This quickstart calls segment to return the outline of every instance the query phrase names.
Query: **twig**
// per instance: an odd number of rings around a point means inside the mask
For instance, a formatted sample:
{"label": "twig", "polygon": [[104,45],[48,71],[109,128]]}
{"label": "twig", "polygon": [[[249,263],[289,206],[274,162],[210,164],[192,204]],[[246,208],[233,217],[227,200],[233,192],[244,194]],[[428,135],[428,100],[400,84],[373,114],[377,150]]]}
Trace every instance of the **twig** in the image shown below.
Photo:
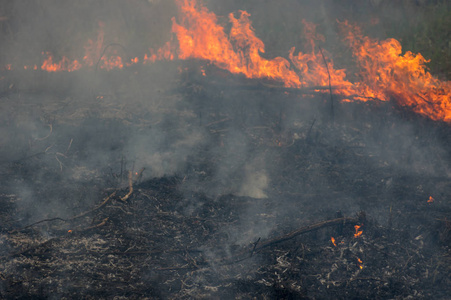
{"label": "twig", "polygon": [[67,222],[67,220],[62,218],[56,217],[57,218],[53,218],[41,220],[34,223],[28,225],[20,229],[16,229],[8,232],[10,233],[14,233],[19,231],[20,230],[24,230],[39,224],[42,223],[46,222],[50,222],[59,220],[60,221]]}
{"label": "twig", "polygon": [[100,223],[89,227],[78,230],[77,231],[77,232],[84,231],[100,227],[105,225],[109,219],[108,217],[104,219]]}
{"label": "twig", "polygon": [[[326,221],[314,224],[300,228],[285,235],[277,238],[272,239],[262,243],[258,247],[259,238],[254,245],[250,256],[245,254],[250,252],[246,249],[235,255],[231,258],[227,259],[219,259],[206,263],[210,265],[222,265],[222,266],[234,264],[250,258],[254,252],[273,245],[279,243],[286,241],[295,237],[302,234],[321,229],[327,227],[349,223],[354,223],[361,222],[365,216],[363,212],[356,218],[350,218],[344,217]],[[185,266],[180,266],[161,268],[156,270],[163,271],[173,270],[192,269],[198,269],[198,267],[194,268],[192,266],[184,265]]]}
{"label": "twig", "polygon": [[63,164],[59,159],[56,154],[55,157],[55,159],[58,161],[60,168],[61,173],[63,170]]}
{"label": "twig", "polygon": [[116,190],[114,192],[104,199],[104,201],[99,205],[93,209],[90,210],[82,213],[76,216],[72,217],[68,219],[60,218],[59,217],[41,220],[34,223],[28,225],[22,228],[13,230],[8,233],[14,233],[34,226],[45,222],[50,222],[58,220],[65,222],[73,221],[74,220],[82,217],[99,209],[106,205],[110,199],[116,194]]}
{"label": "twig", "polygon": [[211,122],[205,125],[205,127],[210,127],[210,126],[225,122],[231,120],[231,118],[229,117],[225,117],[227,118],[223,118],[223,119]]}
{"label": "twig", "polygon": [[142,179],[143,173],[145,170],[144,166],[137,174],[135,180],[136,183],[140,183],[141,179]]}
{"label": "twig", "polygon": [[306,137],[306,141],[309,141],[312,129],[316,121],[316,117],[312,122],[311,126],[310,127]]}
{"label": "twig", "polygon": [[254,246],[251,252],[250,258],[251,257],[252,257],[258,244],[261,239],[261,237],[257,238],[259,239],[254,243]]}
{"label": "twig", "polygon": [[47,136],[41,138],[37,138],[34,140],[38,141],[41,141],[47,139],[51,135],[53,131],[53,128],[52,124],[47,125],[50,127],[50,130],[48,134],[47,135]]}
{"label": "twig", "polygon": [[99,209],[106,205],[111,199],[111,198],[115,196],[116,192],[115,190],[114,192],[104,199],[104,201],[99,205],[93,209],[82,213],[78,215],[71,218],[67,219],[67,221],[71,221],[82,217]]}
{"label": "twig", "polygon": [[319,47],[319,49],[326,67],[327,73],[328,73],[329,85],[330,98],[331,110],[331,114],[332,124],[334,121],[334,106],[332,90],[331,81],[331,77],[327,62],[326,61],[326,60],[321,47]]}
{"label": "twig", "polygon": [[120,198],[120,200],[124,201],[124,202],[128,200],[130,196],[133,192],[133,184],[132,175],[132,171],[129,171],[128,179],[129,185],[129,191],[125,196]]}
{"label": "twig", "polygon": [[299,235],[327,227],[344,224],[349,223],[355,223],[360,220],[357,218],[350,218],[344,217],[342,218],[334,219],[310,225],[300,228],[285,235],[284,236],[272,239],[260,244],[255,250],[256,251],[273,245],[279,243],[292,239]]}
{"label": "twig", "polygon": [[104,56],[108,48],[116,46],[122,49],[127,57],[128,57],[127,49],[121,44],[117,43],[113,43],[106,45],[98,60],[96,64],[95,72],[96,71],[97,73],[98,68],[103,56]]}
{"label": "twig", "polygon": [[73,137],[70,141],[70,142],[65,152],[66,155],[70,149],[73,142]]}

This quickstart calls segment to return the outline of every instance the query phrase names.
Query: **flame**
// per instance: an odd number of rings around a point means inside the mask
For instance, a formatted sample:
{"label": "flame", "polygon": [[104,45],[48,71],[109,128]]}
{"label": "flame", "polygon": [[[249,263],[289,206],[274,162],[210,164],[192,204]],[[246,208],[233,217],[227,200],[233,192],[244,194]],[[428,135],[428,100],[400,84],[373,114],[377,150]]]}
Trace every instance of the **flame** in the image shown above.
{"label": "flame", "polygon": [[37,70],[38,68],[38,66],[36,65],[32,65],[34,66],[25,66],[23,67],[25,71],[26,70],[30,69]]}
{"label": "flame", "polygon": [[340,94],[348,96],[354,94],[353,84],[347,80],[345,70],[335,70],[333,61],[331,60],[327,62],[322,49],[317,47],[316,42],[325,42],[325,36],[316,33],[316,25],[303,20],[304,30],[304,34],[307,43],[310,47],[309,53],[305,53],[299,52],[296,57],[294,54],[295,48],[292,48],[289,53],[289,57],[294,67],[299,70],[302,86],[329,86],[329,73],[330,75],[330,83],[332,86],[339,87]]}
{"label": "flame", "polygon": [[250,14],[245,11],[240,11],[237,19],[233,13],[229,14],[229,21],[232,27],[228,36],[225,32],[224,27],[218,24],[216,15],[200,5],[194,0],[177,0],[181,14],[178,22],[173,18],[172,30],[176,36],[179,44],[178,59],[188,59],[192,58],[206,60],[219,67],[227,70],[234,74],[243,74],[249,78],[267,78],[283,82],[288,87],[300,87],[301,83],[298,76],[294,70],[290,69],[290,64],[287,59],[279,57],[269,60],[261,57],[260,53],[265,53],[264,43],[256,37],[249,18]]}
{"label": "flame", "polygon": [[431,195],[427,201],[427,203],[432,204],[435,200]]}
{"label": "flame", "polygon": [[415,54],[409,51],[403,54],[400,42],[394,39],[380,41],[364,36],[359,28],[351,25],[347,22],[341,22],[341,26],[346,35],[345,40],[351,48],[360,68],[359,76],[361,81],[355,84],[361,95],[368,97],[373,97],[385,101],[392,99],[399,105],[409,107],[416,113],[427,116],[434,120],[442,120],[451,123],[451,81],[442,81],[432,76],[427,70],[426,65],[428,61],[420,54]]}
{"label": "flame", "polygon": [[[106,70],[120,69],[140,63],[147,64],[160,60],[189,59],[197,59],[204,60],[220,68],[235,74],[242,74],[249,78],[263,78],[280,82],[284,87],[295,88],[326,86],[333,86],[333,93],[341,96],[344,101],[367,101],[376,99],[395,102],[398,106],[410,108],[414,112],[432,119],[451,123],[451,81],[442,81],[432,75],[427,69],[428,60],[421,55],[407,51],[403,54],[400,42],[394,39],[388,39],[381,41],[364,36],[360,28],[345,21],[339,23],[346,43],[351,49],[358,67],[355,83],[348,80],[346,69],[336,69],[330,54],[319,46],[325,42],[325,36],[316,33],[316,24],[303,21],[306,52],[297,51],[294,47],[287,51],[287,57],[264,58],[265,44],[255,34],[248,11],[228,14],[228,24],[219,21],[217,16],[195,0],[175,0],[179,10],[178,18],[172,18],[172,26],[173,38],[158,50],[150,49],[141,59],[137,57],[125,60],[117,53],[118,47],[109,47],[114,44],[105,45],[104,23],[98,22],[99,29],[95,40],[89,40],[85,47],[85,54],[82,60],[72,60],[64,56],[58,61],[49,53],[45,52],[46,58],[40,68],[49,72],[66,71],[70,72],[84,68],[98,68]],[[376,23],[380,20],[373,19],[369,23]],[[10,64],[3,68],[11,70]],[[29,66],[23,69],[33,68]]]}
{"label": "flame", "polygon": [[337,247],[336,241],[334,237],[331,237],[331,241],[334,246]]}
{"label": "flame", "polygon": [[352,83],[346,79],[346,71],[335,69],[332,59],[327,59],[322,50],[315,43],[324,41],[324,36],[315,33],[315,25],[304,21],[305,36],[311,49],[306,53],[299,52],[296,56],[294,47],[289,52],[290,61],[281,57],[270,59],[262,58],[260,54],[265,52],[264,43],[256,37],[249,18],[250,14],[245,11],[239,11],[239,16],[229,15],[231,25],[230,34],[226,34],[223,26],[219,25],[216,15],[200,5],[194,0],[176,0],[180,10],[180,15],[178,23],[173,17],[173,29],[179,44],[178,59],[196,58],[205,60],[234,74],[240,73],[249,78],[266,78],[282,82],[287,87],[322,86],[333,85],[336,93],[345,97],[353,96],[356,100],[367,101],[372,98],[387,101],[393,99],[398,105],[409,107],[415,112],[429,117],[434,120],[442,120],[451,123],[451,82],[439,80],[431,75],[426,69],[427,60],[420,54],[414,54],[408,50],[403,56],[401,45],[395,38],[379,41],[363,36],[360,29],[345,22],[339,22],[345,34],[345,40],[351,48],[359,66],[358,82]]}
{"label": "flame", "polygon": [[53,63],[53,56],[48,52],[46,52],[47,58],[43,63],[41,67],[41,69],[49,72],[66,71],[70,72],[73,71],[81,69],[82,65],[76,60],[72,61],[67,58],[67,57],[63,56],[61,60],[57,63]]}
{"label": "flame", "polygon": [[[54,58],[52,54],[48,52],[45,53],[47,57],[40,68],[45,71],[52,72],[66,71],[70,72],[78,70],[84,67],[94,67],[107,70],[118,69],[123,69],[124,64],[121,56],[117,55],[117,51],[115,49],[111,50],[107,47],[104,46],[104,22],[98,22],[99,27],[97,37],[95,41],[89,40],[85,47],[85,53],[82,62],[75,60],[71,60],[64,55],[59,62],[54,62]],[[139,58],[135,57],[125,64],[130,66],[139,62]],[[109,50],[109,53],[105,53]]]}
{"label": "flame", "polygon": [[358,265],[360,269],[363,269],[363,261],[359,258],[357,256]]}
{"label": "flame", "polygon": [[359,229],[363,226],[361,225],[356,225],[354,226],[355,230],[354,237],[356,238],[360,237],[363,233],[363,231]]}
{"label": "flame", "polygon": [[88,40],[87,46],[86,44],[84,48],[85,50],[85,54],[83,58],[84,65],[91,67],[96,65],[100,58],[101,58],[103,45],[104,45],[104,23],[102,22],[98,22],[99,27],[96,41]]}
{"label": "flame", "polygon": [[162,48],[158,49],[156,53],[155,54],[155,50],[149,48],[150,54],[149,56],[147,53],[144,55],[143,62],[145,64],[150,63],[154,63],[155,61],[164,60],[174,60],[174,54],[176,51],[176,49],[171,42],[172,41],[168,41]]}

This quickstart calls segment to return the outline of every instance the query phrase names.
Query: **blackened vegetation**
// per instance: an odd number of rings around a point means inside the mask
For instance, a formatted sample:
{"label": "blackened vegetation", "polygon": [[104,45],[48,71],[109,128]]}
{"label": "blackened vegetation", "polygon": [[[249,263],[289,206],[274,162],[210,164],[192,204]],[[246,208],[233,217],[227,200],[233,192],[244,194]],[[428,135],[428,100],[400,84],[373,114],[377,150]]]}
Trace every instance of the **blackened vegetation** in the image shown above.
{"label": "blackened vegetation", "polygon": [[[152,70],[130,74],[118,73],[98,75],[78,93],[74,87],[67,96],[59,85],[49,83],[46,90],[22,92],[18,81],[15,90],[2,94],[2,147],[0,201],[0,294],[2,298],[139,298],[190,299],[194,298],[329,299],[446,299],[451,292],[451,239],[449,157],[450,142],[449,125],[429,121],[389,103],[335,103],[335,124],[328,123],[330,98],[327,92],[295,93],[262,81],[247,81],[207,66],[207,78],[196,71],[197,64],[187,66],[165,66],[183,69],[181,78],[169,84]],[[184,138],[180,127],[188,128],[187,133],[202,132],[202,140],[190,146],[182,159],[179,152],[161,160],[180,160],[176,169],[171,168],[158,172],[153,164],[140,161],[145,155],[132,151],[136,136],[156,136],[145,148],[149,155],[189,146],[173,142]],[[267,174],[267,184],[247,179],[253,171]],[[252,197],[248,191],[256,187],[261,190],[260,198]],[[132,182],[132,194],[128,180],[130,170]],[[162,131],[160,136],[151,131],[155,128]]]}

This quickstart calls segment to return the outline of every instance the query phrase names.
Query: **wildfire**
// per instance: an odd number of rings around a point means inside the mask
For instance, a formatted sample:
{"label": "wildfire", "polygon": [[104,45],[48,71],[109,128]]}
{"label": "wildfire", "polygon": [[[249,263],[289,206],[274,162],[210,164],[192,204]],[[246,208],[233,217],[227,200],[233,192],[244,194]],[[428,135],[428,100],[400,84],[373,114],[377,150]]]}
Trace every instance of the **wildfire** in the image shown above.
{"label": "wildfire", "polygon": [[431,204],[435,201],[433,197],[431,195],[427,201],[427,203]]}
{"label": "wildfire", "polygon": [[[42,53],[47,56],[39,69],[50,72],[63,71],[71,72],[83,68],[120,69],[140,63],[147,64],[160,60],[189,59],[197,59],[204,60],[218,67],[229,71],[234,74],[242,74],[249,78],[265,78],[280,82],[286,87],[295,88],[326,86],[333,86],[333,92],[346,101],[356,100],[367,101],[374,99],[385,101],[394,101],[397,105],[407,107],[417,113],[435,120],[451,122],[451,82],[438,80],[428,72],[426,66],[427,60],[421,55],[408,51],[403,54],[400,42],[394,39],[380,41],[364,36],[359,28],[346,21],[338,22],[343,32],[344,40],[352,51],[358,66],[357,81],[353,83],[347,79],[347,71],[343,69],[336,69],[329,53],[316,44],[326,41],[323,35],[316,33],[316,25],[303,20],[306,52],[296,52],[295,47],[287,51],[287,57],[264,58],[260,55],[265,53],[265,43],[256,36],[248,12],[244,11],[228,15],[229,26],[221,25],[216,15],[195,0],[175,0],[179,9],[178,17],[172,19],[173,38],[158,50],[151,49],[141,59],[137,57],[124,59],[125,52],[120,45],[105,45],[104,23],[100,22],[96,40],[89,40],[85,47],[85,54],[82,60],[72,60],[64,56],[58,61],[48,52]],[[11,70],[13,66],[7,65],[4,69]]]}
{"label": "wildfire", "polygon": [[360,237],[363,233],[363,231],[359,229],[363,226],[361,225],[356,225],[354,226],[355,230],[354,237],[356,238]]}

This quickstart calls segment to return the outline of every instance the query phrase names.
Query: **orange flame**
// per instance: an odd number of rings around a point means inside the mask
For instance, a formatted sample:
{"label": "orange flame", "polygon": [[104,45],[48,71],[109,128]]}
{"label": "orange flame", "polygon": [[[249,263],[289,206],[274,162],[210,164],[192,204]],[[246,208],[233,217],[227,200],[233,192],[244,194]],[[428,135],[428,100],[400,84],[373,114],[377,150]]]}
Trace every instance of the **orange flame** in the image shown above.
{"label": "orange flame", "polygon": [[305,53],[299,52],[297,56],[294,55],[295,48],[290,49],[289,57],[294,67],[297,68],[300,75],[302,86],[325,86],[329,85],[329,72],[330,74],[330,84],[339,88],[339,92],[343,95],[348,96],[355,93],[353,90],[352,83],[346,80],[346,75],[345,70],[335,70],[334,67],[333,61],[330,61],[325,64],[325,56],[323,60],[322,50],[316,46],[316,41],[325,42],[325,37],[316,33],[316,25],[303,20],[304,30],[304,35],[307,40],[307,42],[310,46],[310,53]]}
{"label": "orange flame", "polygon": [[[40,69],[51,72],[62,71],[74,71],[84,67],[93,67],[108,70],[126,67],[139,63],[148,64],[158,60],[189,59],[201,59],[234,74],[242,74],[249,78],[265,78],[280,82],[286,87],[295,88],[323,86],[334,86],[333,92],[348,101],[352,99],[363,101],[378,99],[384,101],[393,100],[397,105],[407,107],[417,113],[433,119],[451,123],[451,81],[441,81],[430,74],[426,67],[427,60],[420,54],[415,54],[409,51],[402,53],[401,43],[394,39],[380,41],[364,36],[359,28],[346,21],[340,23],[347,45],[351,48],[359,68],[356,82],[349,81],[345,70],[335,68],[328,52],[316,45],[325,41],[325,37],[316,33],[316,25],[303,21],[304,33],[308,47],[307,52],[296,52],[294,47],[286,53],[289,58],[277,57],[268,59],[261,56],[265,51],[265,44],[256,36],[250,20],[250,13],[240,10],[237,15],[229,14],[230,31],[226,32],[225,27],[218,22],[217,16],[195,0],[175,0],[179,8],[179,17],[172,19],[173,38],[158,50],[149,49],[142,59],[134,58],[126,62],[114,51],[105,46],[104,24],[100,21],[96,41],[89,40],[82,61],[71,60],[64,56],[59,62],[54,62],[53,56],[49,52]],[[7,64],[6,69],[11,70],[12,66]]]}
{"label": "orange flame", "polygon": [[351,25],[347,22],[341,22],[341,26],[346,34],[345,40],[352,49],[361,69],[359,74],[361,82],[355,84],[362,96],[373,97],[386,101],[392,99],[399,105],[409,107],[415,112],[429,117],[434,120],[441,120],[451,123],[451,81],[442,81],[434,77],[428,72],[425,64],[429,62],[420,54],[415,54],[409,51],[402,55],[402,48],[400,42],[394,39],[380,41],[364,36],[359,28]]}
{"label": "orange flame", "polygon": [[388,39],[382,42],[363,36],[360,29],[345,22],[340,23],[346,35],[345,39],[353,51],[361,70],[358,75],[360,82],[352,83],[347,80],[345,70],[335,70],[333,60],[326,61],[321,50],[315,45],[315,41],[324,41],[324,37],[315,33],[315,25],[304,21],[305,33],[311,48],[310,52],[294,54],[294,47],[289,52],[290,63],[287,59],[280,57],[268,60],[259,55],[265,52],[264,43],[256,37],[249,18],[250,14],[241,10],[237,19],[232,13],[228,17],[232,27],[228,36],[225,32],[224,27],[218,24],[216,15],[200,5],[194,0],[177,0],[181,14],[178,22],[173,19],[173,31],[176,35],[179,45],[178,59],[198,58],[206,60],[233,73],[240,73],[249,78],[267,78],[282,82],[286,87],[327,86],[330,78],[330,84],[338,87],[334,92],[346,97],[353,95],[355,99],[365,101],[376,98],[385,101],[392,99],[399,105],[409,107],[415,112],[437,120],[451,122],[451,82],[441,81],[430,74],[425,67],[427,60],[420,54],[414,54],[408,51],[403,56],[400,43],[394,39]]}
{"label": "orange flame", "polygon": [[363,269],[363,261],[359,258],[357,256],[358,265],[360,269]]}
{"label": "orange flame", "polygon": [[360,237],[363,233],[363,231],[359,229],[363,226],[359,225],[356,225],[354,226],[355,230],[354,237],[356,238]]}
{"label": "orange flame", "polygon": [[103,45],[104,45],[104,23],[102,22],[98,22],[99,28],[97,38],[95,42],[89,39],[87,45],[83,48],[85,48],[85,54],[83,58],[84,64],[85,65],[91,67],[96,65],[97,63],[101,58]]}
{"label": "orange flame", "polygon": [[62,58],[58,63],[54,63],[53,61],[53,57],[50,53],[46,52],[47,58],[43,63],[40,69],[50,72],[62,71],[66,71],[70,72],[72,71],[79,70],[82,66],[77,60],[71,61],[66,57],[64,55]]}
{"label": "orange flame", "polygon": [[331,241],[334,246],[337,247],[336,241],[334,237],[331,237]]}
{"label": "orange flame", "polygon": [[427,203],[432,204],[435,200],[431,195],[427,201]]}
{"label": "orange flame", "polygon": [[229,14],[229,20],[232,25],[229,36],[225,32],[224,27],[218,24],[216,15],[208,10],[204,7],[197,4],[195,0],[177,0],[181,14],[178,24],[173,17],[173,25],[172,30],[176,34],[179,45],[179,50],[178,55],[179,59],[185,59],[194,58],[206,60],[221,68],[225,69],[235,74],[243,74],[249,78],[267,78],[279,81],[284,82],[286,87],[299,87],[301,84],[298,75],[290,68],[290,64],[287,59],[279,57],[269,60],[262,58],[259,53],[265,53],[264,43],[258,38],[255,35],[249,19],[250,14],[245,11],[240,11],[237,19],[233,14]]}

